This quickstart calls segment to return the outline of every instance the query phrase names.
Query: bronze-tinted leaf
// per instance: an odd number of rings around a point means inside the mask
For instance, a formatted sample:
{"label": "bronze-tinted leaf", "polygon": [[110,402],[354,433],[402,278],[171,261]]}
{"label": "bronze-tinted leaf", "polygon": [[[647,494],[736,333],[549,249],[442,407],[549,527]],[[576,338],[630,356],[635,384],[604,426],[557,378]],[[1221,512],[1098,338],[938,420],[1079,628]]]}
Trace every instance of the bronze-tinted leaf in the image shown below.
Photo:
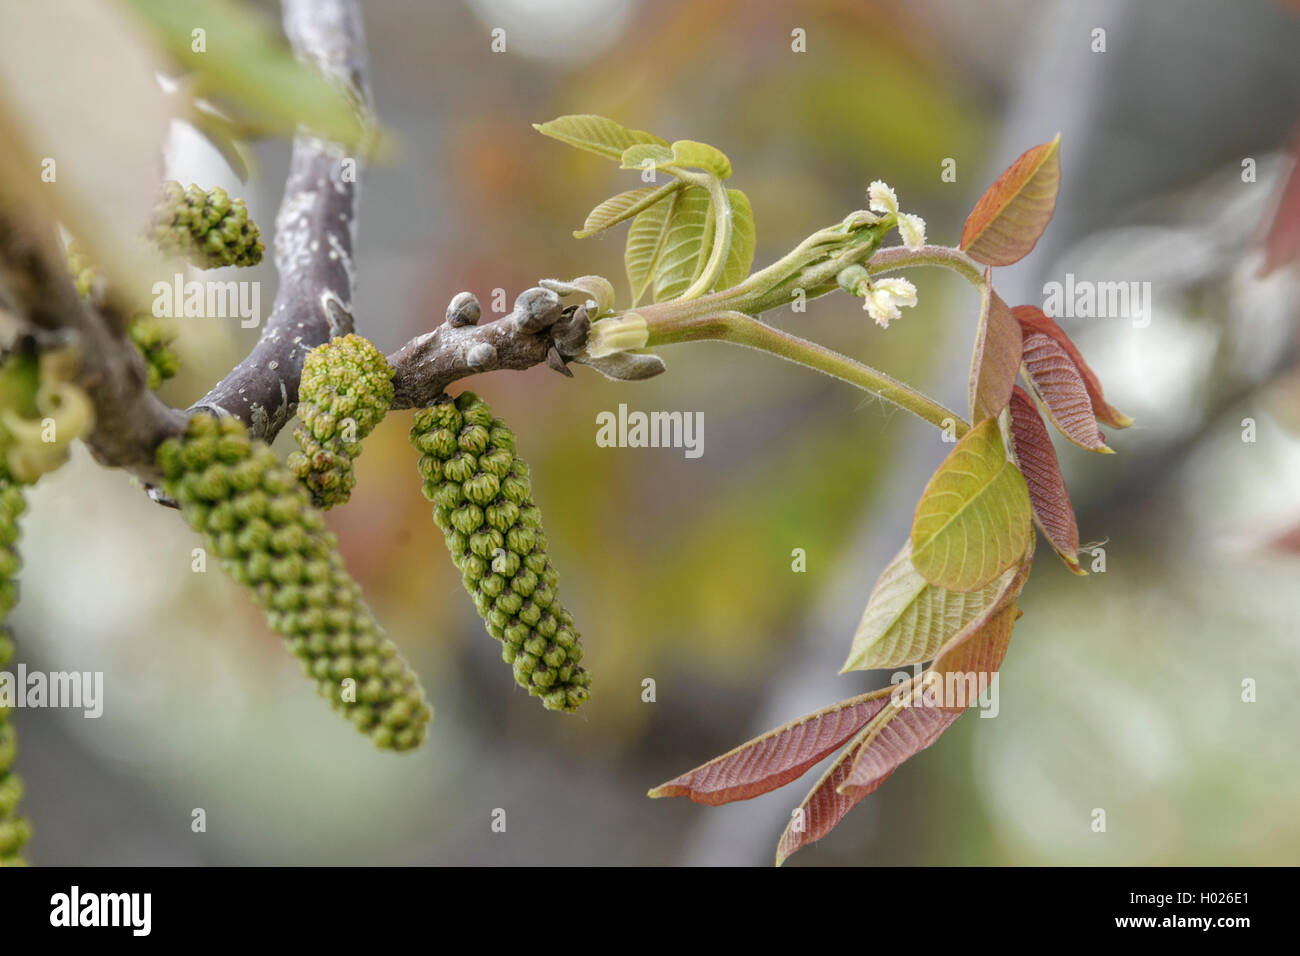
{"label": "bronze-tinted leaf", "polygon": [[1035,522],[1056,551],[1075,574],[1086,575],[1078,561],[1078,532],[1076,519],[1048,431],[1032,399],[1018,386],[1013,392],[1010,403],[1010,425],[1013,441],[1013,451],[1027,484]]}
{"label": "bronze-tinted leaf", "polygon": [[1025,305],[1013,308],[1012,313],[1020,324],[1026,337],[1037,331],[1050,336],[1065,350],[1083,378],[1092,405],[1093,413],[1099,422],[1113,428],[1126,428],[1133,424],[1133,420],[1106,402],[1100,382],[1070,338],[1060,326],[1040,309],[1034,306]]}
{"label": "bronze-tinted leaf", "polygon": [[650,791],[650,798],[686,796],[695,802],[716,805],[758,796],[791,782],[840,746],[857,732],[888,703],[890,687],[849,699],[775,729]]}
{"label": "bronze-tinted leaf", "polygon": [[856,739],[835,760],[804,799],[786,827],[778,843],[776,854],[776,866],[780,865],[798,850],[826,836],[858,802],[884,782],[884,776],[871,787],[859,788],[846,795],[839,790],[847,776],[858,749]]}
{"label": "bronze-tinted leaf", "polygon": [[1058,137],[1026,151],[989,188],[974,207],[963,228],[961,247],[975,260],[991,266],[1009,265],[1024,257],[1035,245],[1053,215],[1060,178]]}
{"label": "bronze-tinted leaf", "polygon": [[972,421],[977,422],[987,418],[996,418],[1008,404],[1021,362],[1022,344],[1021,327],[1005,303],[991,287],[987,269],[982,294],[982,307],[972,362],[969,385],[969,399]]}
{"label": "bronze-tinted leaf", "polygon": [[1261,277],[1266,276],[1276,269],[1300,257],[1300,134],[1297,134],[1290,158],[1290,169],[1280,195],[1277,208],[1265,240],[1265,259],[1259,271]]}
{"label": "bronze-tinted leaf", "polygon": [[1082,375],[1064,348],[1051,337],[1042,333],[1033,333],[1025,338],[1023,361],[1025,375],[1031,388],[1043,404],[1050,420],[1067,439],[1082,448],[1102,453],[1111,453],[1098,426]]}

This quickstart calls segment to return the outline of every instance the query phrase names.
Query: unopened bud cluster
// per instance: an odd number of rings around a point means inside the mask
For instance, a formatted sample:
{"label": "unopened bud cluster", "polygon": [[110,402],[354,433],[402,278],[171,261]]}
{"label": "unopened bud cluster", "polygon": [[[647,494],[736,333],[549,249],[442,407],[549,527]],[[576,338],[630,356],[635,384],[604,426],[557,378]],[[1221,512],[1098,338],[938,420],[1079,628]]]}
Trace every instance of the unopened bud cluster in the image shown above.
{"label": "unopened bud cluster", "polygon": [[250,218],[244,200],[233,200],[220,187],[205,191],[194,185],[185,188],[175,181],[166,181],[154,208],[149,235],[164,253],[182,256],[199,268],[208,269],[229,266],[253,266],[261,261],[264,251],[258,228]]}
{"label": "unopened bud cluster", "polygon": [[311,351],[305,361],[300,384],[297,412],[301,425],[293,434],[301,449],[288,457],[288,466],[309,489],[316,507],[328,508],[347,501],[355,484],[352,462],[360,453],[362,441],[385,415],[394,398],[393,371],[382,352],[365,338],[352,334],[329,341]]}

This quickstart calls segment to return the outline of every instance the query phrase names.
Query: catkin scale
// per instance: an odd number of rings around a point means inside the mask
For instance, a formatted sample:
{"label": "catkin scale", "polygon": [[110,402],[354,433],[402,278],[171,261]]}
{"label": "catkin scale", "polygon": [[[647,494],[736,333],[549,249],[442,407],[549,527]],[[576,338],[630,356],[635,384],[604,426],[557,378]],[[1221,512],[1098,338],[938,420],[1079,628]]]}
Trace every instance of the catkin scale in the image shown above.
{"label": "catkin scale", "polygon": [[422,454],[418,466],[426,498],[433,502],[433,520],[444,533],[446,545],[488,633],[501,642],[503,660],[511,665],[516,682],[541,699],[545,708],[573,712],[589,697],[590,674],[580,666],[582,650],[572,616],[557,600],[558,576],[547,555],[540,511],[533,502],[528,466],[516,457],[514,433],[475,394],[465,391],[453,401],[444,400],[416,412],[410,435],[411,444]]}
{"label": "catkin scale", "polygon": [[182,256],[198,268],[207,269],[231,266],[253,266],[261,261],[264,251],[258,228],[250,218],[243,200],[233,200],[220,187],[205,191],[194,185],[184,188],[176,181],[166,181],[155,204],[149,235],[164,253]]}
{"label": "catkin scale", "polygon": [[227,571],[265,611],[269,627],[281,635],[325,697],[379,747],[405,751],[421,744],[431,712],[415,675],[388,640],[364,602],[360,587],[345,569],[333,535],[326,530],[322,514],[311,506],[308,492],[264,443],[251,441],[238,419],[193,415],[184,438],[169,440],[159,447],[157,458],[164,475],[164,490],[178,502],[188,523],[202,534]]}
{"label": "catkin scale", "polygon": [[300,450],[290,454],[287,464],[311,492],[316,507],[328,508],[347,501],[355,484],[352,462],[360,453],[361,443],[383,417],[392,403],[394,371],[381,351],[365,338],[351,333],[313,348],[306,358],[300,383],[297,415],[302,425],[293,432]]}

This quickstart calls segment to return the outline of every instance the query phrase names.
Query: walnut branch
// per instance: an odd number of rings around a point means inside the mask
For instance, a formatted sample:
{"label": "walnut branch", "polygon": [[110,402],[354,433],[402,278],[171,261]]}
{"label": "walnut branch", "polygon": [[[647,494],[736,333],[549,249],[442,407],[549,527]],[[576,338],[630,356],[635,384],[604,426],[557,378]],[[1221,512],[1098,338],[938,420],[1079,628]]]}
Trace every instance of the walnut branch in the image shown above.
{"label": "walnut branch", "polygon": [[[270,441],[293,415],[304,358],[313,347],[352,331],[353,260],[358,196],[358,176],[345,176],[343,149],[303,132],[294,139],[288,176],[276,222],[274,257],[280,281],[273,308],[256,346],[247,357],[192,408],[232,415],[248,424],[252,436]],[[364,112],[369,110],[364,36],[359,8],[353,0],[283,0],[284,30],[297,56],[314,64],[349,91]]]}

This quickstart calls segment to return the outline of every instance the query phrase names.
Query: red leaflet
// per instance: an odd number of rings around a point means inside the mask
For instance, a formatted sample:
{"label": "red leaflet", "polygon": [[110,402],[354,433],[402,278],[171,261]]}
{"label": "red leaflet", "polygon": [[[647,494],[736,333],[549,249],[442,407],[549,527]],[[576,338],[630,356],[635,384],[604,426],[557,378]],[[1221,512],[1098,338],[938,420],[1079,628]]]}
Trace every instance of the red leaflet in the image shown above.
{"label": "red leaflet", "polygon": [[1009,265],[1021,259],[1034,247],[1054,212],[1060,176],[1059,135],[1052,141],[1033,147],[1018,158],[989,188],[974,207],[963,228],[961,247],[975,260],[991,266]]}
{"label": "red leaflet", "polygon": [[1081,374],[1065,349],[1051,337],[1042,333],[1032,333],[1024,339],[1023,367],[1030,386],[1045,406],[1049,418],[1067,439],[1085,449],[1110,454],[1093,412],[1091,400]]}
{"label": "red leaflet", "polygon": [[989,281],[990,270],[986,270],[982,309],[972,363],[969,387],[972,422],[997,417],[1008,404],[1021,361],[1022,347],[1022,334],[1020,326],[1005,303],[993,290]]}
{"label": "red leaflet", "polygon": [[1013,439],[1013,450],[1018,464],[1027,482],[1035,522],[1053,547],[1075,574],[1086,575],[1078,563],[1078,529],[1070,498],[1060,471],[1057,457],[1045,425],[1032,399],[1021,388],[1015,387],[1010,402],[1010,427]]}
{"label": "red leaflet", "polygon": [[1300,134],[1298,134],[1292,151],[1290,171],[1281,193],[1278,206],[1265,241],[1265,260],[1259,271],[1261,278],[1300,256]]}
{"label": "red leaflet", "polygon": [[1021,325],[1026,337],[1035,332],[1046,334],[1055,340],[1065,351],[1082,377],[1090,399],[1094,416],[1101,423],[1113,428],[1125,428],[1131,426],[1134,421],[1106,402],[1099,379],[1090,368],[1075,345],[1062,328],[1039,308],[1028,304],[1012,308],[1012,313]]}
{"label": "red leaflet", "polygon": [[650,791],[649,797],[687,796],[694,802],[717,805],[758,796],[791,782],[836,749],[865,726],[888,703],[890,688],[884,689],[849,699],[780,727],[733,750]]}
{"label": "red leaflet", "polygon": [[888,774],[880,778],[870,787],[856,789],[846,794],[838,791],[847,776],[858,747],[850,745],[832,764],[805,798],[780,838],[776,853],[776,866],[780,865],[801,848],[826,836],[854,806],[883,783]]}
{"label": "red leaflet", "polygon": [[938,738],[963,712],[964,708],[949,708],[929,705],[921,700],[919,687],[912,704],[899,710],[891,718],[887,715],[880,725],[859,748],[850,770],[840,786],[843,795],[864,796],[877,789],[884,780],[907,759],[932,745]]}

